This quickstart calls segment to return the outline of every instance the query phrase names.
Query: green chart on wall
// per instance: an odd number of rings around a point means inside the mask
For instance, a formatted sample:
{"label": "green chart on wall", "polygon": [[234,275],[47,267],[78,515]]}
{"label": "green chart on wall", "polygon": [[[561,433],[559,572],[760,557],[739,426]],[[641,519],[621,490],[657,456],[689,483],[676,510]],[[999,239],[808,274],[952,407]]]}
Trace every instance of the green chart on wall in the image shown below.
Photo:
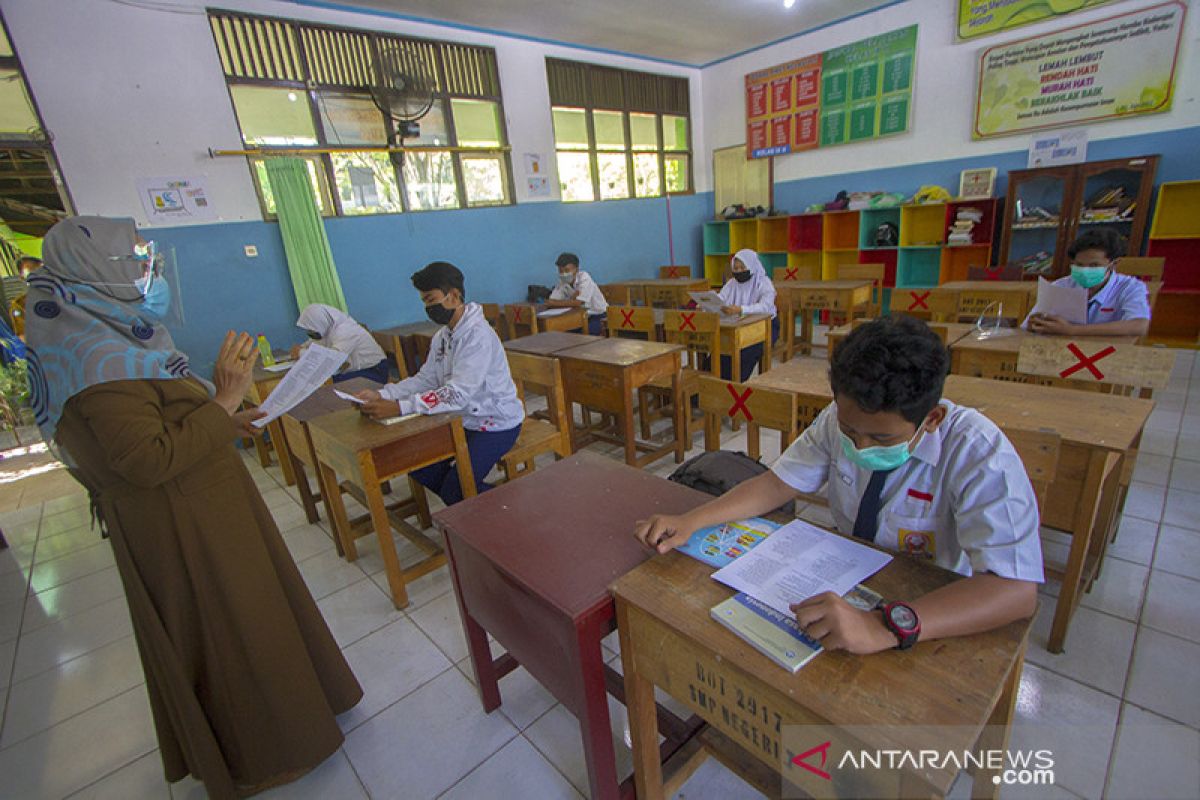
{"label": "green chart on wall", "polygon": [[910,114],[918,27],[914,25],[827,51],[821,58],[820,147],[832,146],[902,133],[907,130]]}

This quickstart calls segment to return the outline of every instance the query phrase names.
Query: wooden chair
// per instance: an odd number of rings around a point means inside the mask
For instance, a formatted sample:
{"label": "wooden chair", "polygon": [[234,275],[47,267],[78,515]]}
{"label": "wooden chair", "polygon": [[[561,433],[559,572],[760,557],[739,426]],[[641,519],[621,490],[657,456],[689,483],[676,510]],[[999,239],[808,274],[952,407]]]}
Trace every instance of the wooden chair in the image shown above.
{"label": "wooden chair", "polygon": [[1152,280],[1147,283],[1148,295],[1148,301],[1150,306],[1152,318],[1154,312],[1157,300],[1163,286],[1163,281],[1159,280]]}
{"label": "wooden chair", "polygon": [[384,352],[392,368],[397,372],[399,381],[410,377],[403,350],[401,337],[374,331],[369,331],[372,337]]}
{"label": "wooden chair", "polygon": [[1165,258],[1159,257],[1132,257],[1126,256],[1116,260],[1115,269],[1118,273],[1135,276],[1147,281],[1162,281],[1165,262]]}
{"label": "wooden chair", "polygon": [[882,315],[882,294],[886,268],[883,263],[865,263],[861,264],[843,264],[836,266],[836,280],[872,280],[872,300],[865,311],[854,311],[852,317],[861,315],[867,318],[876,318]]}
{"label": "wooden chair", "polygon": [[509,333],[500,304],[496,303],[481,303],[481,305],[485,318],[502,340],[506,339]]}
{"label": "wooden chair", "polygon": [[976,281],[1021,281],[1024,277],[1024,270],[1018,265],[998,265],[996,266],[968,266],[967,280]]}
{"label": "wooden chair", "polygon": [[936,318],[940,319],[954,316],[956,312],[956,298],[952,292],[937,292],[927,288],[894,288],[891,293],[889,308],[890,314],[901,314],[928,321]]}
{"label": "wooden chair", "polygon": [[660,279],[687,278],[692,277],[692,270],[690,265],[667,265],[659,267],[658,275]]}
{"label": "wooden chair", "polygon": [[607,310],[607,336],[612,337],[637,338],[651,341],[655,340],[656,334],[655,315],[653,309],[643,306],[618,306],[610,305]]}
{"label": "wooden chair", "polygon": [[780,432],[780,452],[790,445],[799,434],[798,415],[798,397],[796,393],[721,380],[720,378],[705,375],[698,377],[700,404],[705,420],[705,451],[720,450],[719,436],[723,417],[747,421],[747,444],[749,457],[757,459],[761,455],[760,430],[764,428]]}
{"label": "wooden chair", "polygon": [[558,359],[510,351],[506,351],[509,367],[519,395],[524,403],[527,386],[531,386],[546,397],[549,420],[544,420],[528,416],[523,422],[517,443],[502,457],[500,464],[507,480],[514,480],[535,470],[535,458],[542,453],[554,452],[556,460],[571,455],[571,423],[568,411],[560,363]]}
{"label": "wooden chair", "polygon": [[620,283],[615,283],[611,284],[604,284],[599,287],[605,299],[609,305],[632,305],[631,298],[631,288],[628,284]]}
{"label": "wooden chair", "polygon": [[788,266],[774,267],[772,275],[773,282],[788,281],[799,281],[820,280],[820,270],[819,265],[796,265],[794,266]]}
{"label": "wooden chair", "polygon": [[507,324],[509,340],[538,333],[538,326],[537,309],[535,305],[527,303],[518,303],[504,305],[504,316]]}
{"label": "wooden chair", "polygon": [[1020,458],[1030,479],[1040,508],[1044,501],[1046,491],[1054,479],[1057,469],[1061,446],[1061,438],[1058,433],[1050,430],[1034,431],[1013,429],[1004,431]]}
{"label": "wooden chair", "polygon": [[[663,334],[666,342],[684,345],[687,349],[681,374],[682,391],[686,412],[686,435],[690,443],[694,432],[694,423],[698,421],[690,414],[691,398],[699,394],[699,377],[706,374],[719,376],[721,352],[720,316],[711,312],[680,310],[666,310],[663,320]],[[668,400],[670,396],[670,379],[661,378],[639,392],[639,407],[642,438],[650,439],[650,419],[670,416],[672,410]],[[663,403],[652,409],[649,403],[651,397],[658,397]]]}
{"label": "wooden chair", "polygon": [[686,296],[686,292],[681,291],[678,287],[670,286],[660,286],[650,285],[643,288],[645,304],[650,307],[667,308],[680,308],[687,304],[681,301],[680,295]]}

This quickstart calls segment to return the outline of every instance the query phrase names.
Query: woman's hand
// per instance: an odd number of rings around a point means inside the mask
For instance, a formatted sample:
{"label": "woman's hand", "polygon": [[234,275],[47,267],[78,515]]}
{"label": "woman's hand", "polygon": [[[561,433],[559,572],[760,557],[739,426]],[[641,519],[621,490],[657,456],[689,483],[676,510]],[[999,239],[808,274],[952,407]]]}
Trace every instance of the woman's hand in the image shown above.
{"label": "woman's hand", "polygon": [[242,436],[251,437],[262,435],[264,429],[256,426],[252,425],[253,421],[267,415],[258,408],[251,408],[240,411],[231,414],[231,418]]}
{"label": "woman's hand", "polygon": [[215,402],[222,406],[231,416],[237,411],[252,381],[253,371],[258,355],[255,339],[245,332],[238,334],[228,331],[214,366],[213,381],[216,388]]}
{"label": "woman's hand", "polygon": [[726,315],[735,315],[733,316],[741,315],[742,311],[740,306],[726,305],[721,307],[722,313]]}
{"label": "woman's hand", "polygon": [[295,360],[300,357],[301,349],[301,345],[297,344],[292,346],[289,351],[289,356],[291,360]]}

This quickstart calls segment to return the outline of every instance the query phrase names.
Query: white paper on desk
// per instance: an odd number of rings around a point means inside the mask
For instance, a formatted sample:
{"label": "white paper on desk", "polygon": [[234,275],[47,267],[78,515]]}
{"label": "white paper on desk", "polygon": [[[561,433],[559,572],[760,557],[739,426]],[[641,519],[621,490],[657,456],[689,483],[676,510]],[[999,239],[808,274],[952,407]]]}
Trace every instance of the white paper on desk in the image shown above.
{"label": "white paper on desk", "polygon": [[286,361],[278,362],[272,365],[263,367],[264,370],[270,372],[281,372],[289,369],[297,362],[290,360]]}
{"label": "white paper on desk", "polygon": [[1087,290],[1081,287],[1057,285],[1039,276],[1036,303],[1031,313],[1035,313],[1058,316],[1071,323],[1084,324],[1087,320]]}
{"label": "white paper on desk", "polygon": [[725,304],[718,293],[711,290],[699,292],[688,292],[689,296],[698,307],[707,312],[720,313],[722,308]]}
{"label": "white paper on desk", "polygon": [[713,578],[764,603],[781,613],[791,616],[790,606],[826,591],[842,596],[882,568],[891,560],[891,556],[842,536],[823,530],[801,520],[795,520],[777,530],[749,552],[713,574]]}
{"label": "white paper on desk", "polygon": [[253,425],[261,428],[288,411],[309,396],[335,374],[346,360],[345,353],[313,343],[309,345],[276,387],[258,408],[268,416],[254,420]]}
{"label": "white paper on desk", "polygon": [[365,401],[353,395],[340,391],[342,390],[334,389],[334,393],[337,397],[355,404],[364,404]]}
{"label": "white paper on desk", "polygon": [[558,316],[577,309],[567,307],[563,307],[561,308],[554,308],[548,309],[538,312],[538,317],[543,318]]}

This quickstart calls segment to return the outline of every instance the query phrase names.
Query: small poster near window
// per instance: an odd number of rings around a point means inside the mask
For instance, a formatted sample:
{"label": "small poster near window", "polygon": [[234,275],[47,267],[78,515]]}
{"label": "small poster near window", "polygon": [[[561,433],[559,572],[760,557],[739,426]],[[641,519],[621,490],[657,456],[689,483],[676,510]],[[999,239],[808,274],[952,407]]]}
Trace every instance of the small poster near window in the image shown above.
{"label": "small poster near window", "polygon": [[140,178],[135,182],[148,223],[174,224],[215,219],[216,215],[207,192],[206,178],[202,176],[183,178]]}

